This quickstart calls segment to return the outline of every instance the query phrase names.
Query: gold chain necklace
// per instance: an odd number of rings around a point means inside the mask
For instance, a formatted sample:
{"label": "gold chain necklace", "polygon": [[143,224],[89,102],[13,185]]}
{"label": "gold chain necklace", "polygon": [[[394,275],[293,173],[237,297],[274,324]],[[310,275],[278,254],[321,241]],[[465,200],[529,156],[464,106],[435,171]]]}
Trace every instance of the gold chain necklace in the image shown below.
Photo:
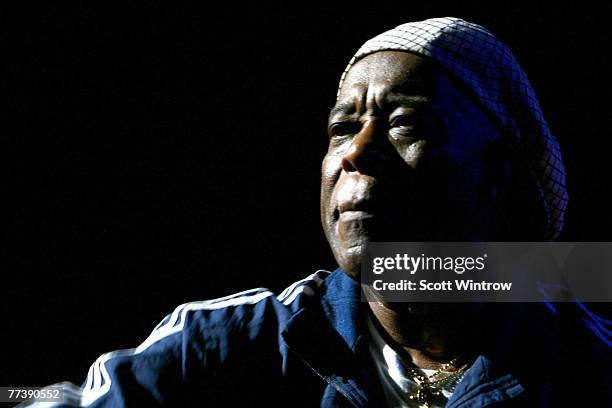
{"label": "gold chain necklace", "polygon": [[454,366],[459,360],[458,356],[447,363],[442,365],[436,372],[429,377],[425,375],[416,369],[409,367],[406,368],[411,378],[418,386],[417,390],[409,396],[409,399],[419,403],[421,407],[427,408],[431,407],[433,398],[441,395],[441,389],[446,385],[451,384],[459,379],[467,368],[467,364],[460,367],[455,371],[449,373],[445,371]]}

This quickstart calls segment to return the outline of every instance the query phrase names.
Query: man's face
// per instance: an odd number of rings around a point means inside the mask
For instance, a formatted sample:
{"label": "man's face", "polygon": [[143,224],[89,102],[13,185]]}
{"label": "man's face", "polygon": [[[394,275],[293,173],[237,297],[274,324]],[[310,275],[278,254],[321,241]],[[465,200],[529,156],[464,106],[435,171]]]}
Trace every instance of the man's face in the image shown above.
{"label": "man's face", "polygon": [[497,166],[492,165],[493,156],[489,152],[501,136],[483,112],[470,101],[432,61],[410,53],[386,51],[372,54],[358,61],[347,74],[336,105],[330,114],[328,123],[329,149],[322,163],[321,218],[326,235],[339,266],[352,277],[358,276],[365,245],[371,241],[454,241],[485,240],[490,226],[490,217],[498,189]]}

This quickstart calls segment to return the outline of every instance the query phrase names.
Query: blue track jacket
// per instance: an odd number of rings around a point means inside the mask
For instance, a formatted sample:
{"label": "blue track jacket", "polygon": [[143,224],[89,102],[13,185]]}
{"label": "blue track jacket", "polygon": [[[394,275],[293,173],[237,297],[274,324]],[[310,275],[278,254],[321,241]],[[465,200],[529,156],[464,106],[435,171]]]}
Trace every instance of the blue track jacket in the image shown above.
{"label": "blue track jacket", "polygon": [[[66,401],[61,405],[24,402],[23,406],[153,407],[158,406],[241,406],[384,407],[381,391],[370,374],[365,332],[362,321],[364,303],[360,301],[360,285],[339,270],[332,273],[323,270],[293,284],[277,296],[265,289],[255,289],[213,300],[183,304],[163,319],[139,347],[104,354],[92,365],[82,387],[62,382]],[[496,304],[489,324],[483,325],[475,335],[481,342],[478,355],[448,402],[447,407],[524,406],[610,406],[610,377],[603,373],[610,370],[610,322],[589,312],[583,305],[577,303],[551,304]]]}

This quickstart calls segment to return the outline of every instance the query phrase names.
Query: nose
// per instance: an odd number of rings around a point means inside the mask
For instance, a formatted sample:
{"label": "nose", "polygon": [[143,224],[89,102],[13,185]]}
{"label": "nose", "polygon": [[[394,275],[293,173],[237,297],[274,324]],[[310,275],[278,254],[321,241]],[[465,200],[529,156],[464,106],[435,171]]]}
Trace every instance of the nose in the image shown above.
{"label": "nose", "polygon": [[354,138],[351,144],[342,159],[342,167],[345,172],[358,172],[364,174],[370,174],[384,157],[382,150],[381,142],[377,140],[377,130],[376,120],[372,119],[365,122],[361,130]]}

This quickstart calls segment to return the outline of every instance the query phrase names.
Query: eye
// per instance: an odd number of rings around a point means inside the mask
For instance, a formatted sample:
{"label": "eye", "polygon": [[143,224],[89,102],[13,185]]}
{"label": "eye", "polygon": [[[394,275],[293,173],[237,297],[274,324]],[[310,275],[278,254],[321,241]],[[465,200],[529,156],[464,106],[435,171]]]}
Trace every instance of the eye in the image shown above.
{"label": "eye", "polygon": [[349,122],[335,122],[330,125],[328,131],[330,137],[339,137],[349,135],[358,132],[359,128],[359,123]]}
{"label": "eye", "polygon": [[398,140],[409,137],[414,137],[414,132],[417,121],[415,115],[399,115],[390,120],[390,127],[389,134],[393,139]]}
{"label": "eye", "polygon": [[416,119],[415,115],[399,115],[390,120],[390,124],[391,128],[400,127],[410,127],[416,125],[417,120]]}

